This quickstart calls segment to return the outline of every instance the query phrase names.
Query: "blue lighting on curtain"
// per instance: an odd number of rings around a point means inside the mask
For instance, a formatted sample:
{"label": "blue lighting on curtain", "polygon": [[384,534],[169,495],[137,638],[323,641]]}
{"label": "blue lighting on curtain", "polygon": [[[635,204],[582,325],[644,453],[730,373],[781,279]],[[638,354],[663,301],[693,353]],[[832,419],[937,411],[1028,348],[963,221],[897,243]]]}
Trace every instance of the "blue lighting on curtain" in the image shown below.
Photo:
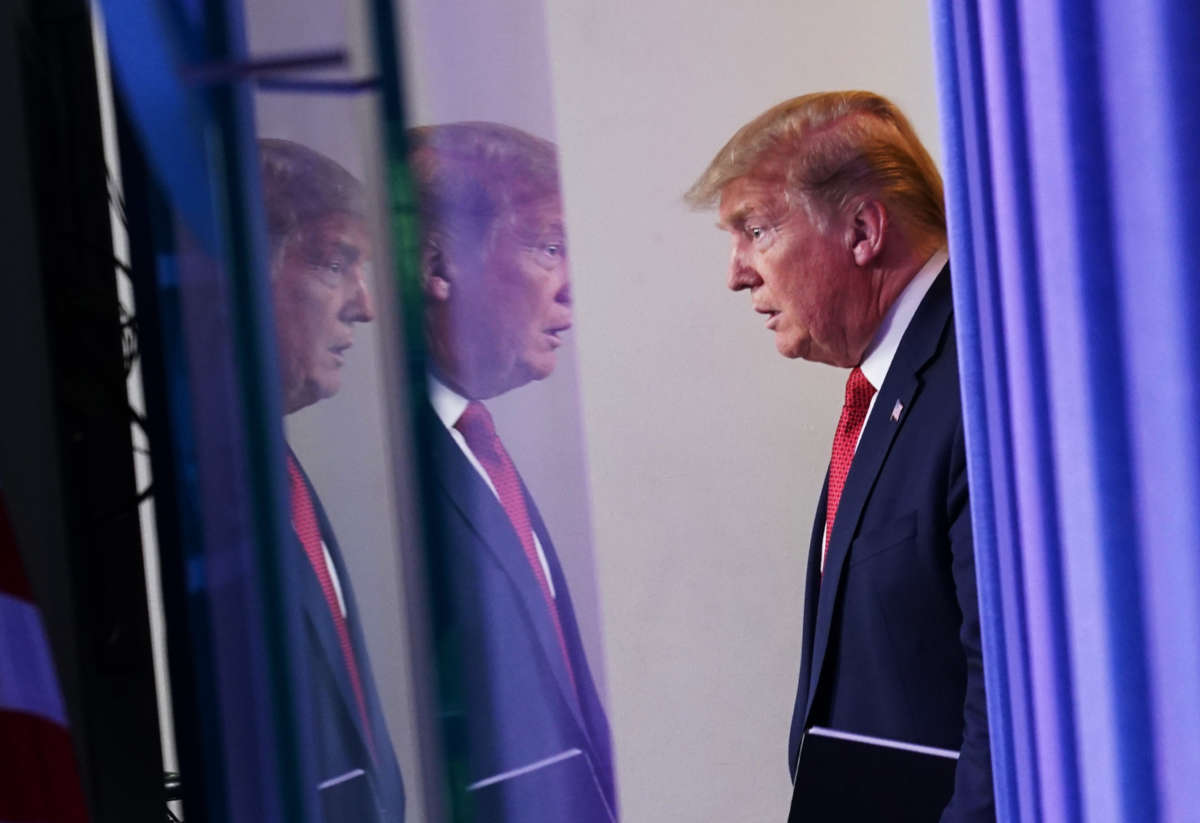
{"label": "blue lighting on curtain", "polygon": [[1200,159],[1190,144],[1200,125],[1200,54],[1192,43],[1200,27],[1200,7],[1191,0],[981,0],[973,3],[936,0],[932,3],[946,156],[951,248],[971,477],[998,814],[1011,821],[1194,821],[1200,804],[1200,358],[1200,329],[1190,321],[1200,305],[1193,267],[1200,251],[1200,216],[1190,200],[1200,179]]}

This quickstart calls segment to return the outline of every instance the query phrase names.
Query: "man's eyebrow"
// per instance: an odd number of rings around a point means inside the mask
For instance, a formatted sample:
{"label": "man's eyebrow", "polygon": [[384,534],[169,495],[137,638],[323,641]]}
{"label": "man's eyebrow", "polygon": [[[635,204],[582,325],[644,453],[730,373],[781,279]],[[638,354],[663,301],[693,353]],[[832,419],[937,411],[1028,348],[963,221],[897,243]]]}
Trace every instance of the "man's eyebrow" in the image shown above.
{"label": "man's eyebrow", "polygon": [[738,208],[728,217],[720,220],[715,224],[717,228],[726,231],[735,230],[740,229],[745,222],[746,218],[752,210],[749,205],[743,205]]}
{"label": "man's eyebrow", "polygon": [[346,258],[349,262],[353,262],[362,256],[362,250],[358,245],[342,241],[334,241],[331,245],[330,251]]}
{"label": "man's eyebrow", "polygon": [[565,236],[565,225],[562,220],[557,219],[544,224],[534,222],[512,224],[511,231],[518,241],[525,244],[533,244],[545,242],[547,238],[560,238]]}

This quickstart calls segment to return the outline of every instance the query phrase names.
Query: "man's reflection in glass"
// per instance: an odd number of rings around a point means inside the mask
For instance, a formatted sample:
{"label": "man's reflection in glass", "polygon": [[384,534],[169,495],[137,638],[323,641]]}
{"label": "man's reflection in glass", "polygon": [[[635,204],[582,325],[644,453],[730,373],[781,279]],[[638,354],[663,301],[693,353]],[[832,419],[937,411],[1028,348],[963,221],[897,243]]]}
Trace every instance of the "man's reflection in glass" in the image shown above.
{"label": "man's reflection in glass", "polygon": [[[335,394],[340,387],[341,369],[353,341],[353,325],[373,320],[374,311],[369,289],[370,244],[364,216],[363,185],[337,163],[299,144],[278,140],[261,140],[259,146],[270,250],[270,273],[285,414],[289,414]],[[299,706],[302,719],[312,723],[320,816],[326,822],[403,821],[404,797],[400,774],[378,698],[350,580],[332,528],[311,483],[289,447],[287,458],[295,565],[306,652],[302,667],[308,671],[307,705]]]}
{"label": "man's reflection in glass", "polygon": [[569,820],[584,823],[615,820],[615,794],[608,725],[582,645],[568,587],[551,540],[535,504],[498,437],[483,401],[549,376],[571,319],[571,298],[556,150],[553,144],[510,127],[487,123],[463,123],[412,130],[412,165],[422,217],[421,271],[431,360],[426,435],[434,465],[432,534],[435,539],[434,564],[439,584],[438,639],[455,654],[461,681],[445,691],[448,749],[465,764],[457,787],[478,820],[527,823]]}

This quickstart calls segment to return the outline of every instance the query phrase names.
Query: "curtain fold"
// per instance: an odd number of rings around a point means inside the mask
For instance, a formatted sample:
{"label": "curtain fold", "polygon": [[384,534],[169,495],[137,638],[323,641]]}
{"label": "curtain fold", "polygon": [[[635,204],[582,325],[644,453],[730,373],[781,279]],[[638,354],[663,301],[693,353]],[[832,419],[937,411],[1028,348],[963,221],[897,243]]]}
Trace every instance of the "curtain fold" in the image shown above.
{"label": "curtain fold", "polygon": [[1200,30],[1200,12],[1190,0],[1079,2],[1064,0],[934,0],[932,5],[946,164],[947,202],[969,457],[998,813],[1003,821],[1180,821],[1193,819],[1200,804],[1200,501],[1200,423],[1197,416],[1199,331],[1188,321],[1200,304],[1189,265],[1200,242],[1200,222],[1187,197],[1200,180],[1200,163],[1187,143],[1200,116],[1200,59],[1190,42]]}

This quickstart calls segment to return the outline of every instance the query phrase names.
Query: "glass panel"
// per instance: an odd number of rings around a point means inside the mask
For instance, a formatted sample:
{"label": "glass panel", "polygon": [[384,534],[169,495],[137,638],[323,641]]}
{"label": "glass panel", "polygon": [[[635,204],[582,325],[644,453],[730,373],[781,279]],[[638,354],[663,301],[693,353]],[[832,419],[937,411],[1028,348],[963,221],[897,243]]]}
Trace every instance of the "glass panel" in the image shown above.
{"label": "glass panel", "polygon": [[[422,771],[441,774],[431,711],[420,712],[422,684],[433,677],[419,668],[424,578],[405,566],[422,534],[409,500],[407,415],[394,286],[385,226],[379,83],[373,70],[365,7],[313,5],[308,16],[277,3],[246,3],[244,8],[159,2],[142,15],[113,2],[110,16],[123,104],[131,114],[126,166],[149,165],[126,180],[141,217],[129,229],[144,252],[131,269],[148,298],[138,304],[155,330],[144,339],[164,365],[146,379],[160,437],[151,444],[160,523],[174,707],[178,728],[185,818],[227,820],[403,820],[435,819]],[[157,117],[169,104],[170,128]],[[130,49],[137,33],[147,48]]]}
{"label": "glass panel", "polygon": [[245,19],[250,55],[312,62],[311,70],[266,73],[257,77],[254,104],[267,239],[267,268],[275,323],[286,440],[297,472],[289,497],[297,536],[294,554],[308,549],[297,496],[307,497],[315,510],[321,550],[316,560],[302,564],[299,603],[305,630],[300,656],[309,674],[307,701],[300,704],[300,717],[314,721],[315,733],[306,752],[323,820],[355,820],[364,808],[384,819],[437,820],[441,770],[433,728],[433,707],[420,711],[434,672],[422,668],[424,584],[420,571],[420,525],[412,505],[408,415],[399,338],[396,266],[393,262],[383,146],[381,83],[372,55],[374,6],[363,3],[245,1]]}
{"label": "glass panel", "polygon": [[421,216],[420,284],[427,345],[428,401],[417,402],[434,599],[444,743],[451,768],[451,804],[455,819],[517,821],[614,821],[617,811],[575,364],[569,230],[565,223],[541,0],[498,3],[415,1],[402,4],[410,121],[411,172]]}

